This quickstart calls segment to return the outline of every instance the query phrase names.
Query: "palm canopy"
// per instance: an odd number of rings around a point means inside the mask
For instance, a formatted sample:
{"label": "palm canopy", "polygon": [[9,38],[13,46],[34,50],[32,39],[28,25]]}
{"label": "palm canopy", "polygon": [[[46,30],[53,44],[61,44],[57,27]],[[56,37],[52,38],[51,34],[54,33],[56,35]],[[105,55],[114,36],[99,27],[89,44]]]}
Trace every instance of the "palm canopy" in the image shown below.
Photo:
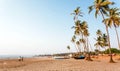
{"label": "palm canopy", "polygon": [[89,36],[89,34],[88,29],[85,29],[83,33],[84,36]]}
{"label": "palm canopy", "polygon": [[107,38],[108,38],[106,34],[103,34],[101,30],[98,29],[96,32],[97,38],[95,39],[96,41],[97,42],[93,45],[95,46],[99,47],[97,46],[103,47],[108,46],[108,42]]}
{"label": "palm canopy", "polygon": [[101,36],[102,34],[101,30],[98,29],[96,33],[98,36]]}
{"label": "palm canopy", "polygon": [[75,29],[75,32],[73,32],[77,35],[83,34],[85,31],[87,34],[88,30],[87,31],[88,26],[86,21],[80,22],[82,21],[77,20],[75,23],[75,26],[71,27]]}
{"label": "palm canopy", "polygon": [[96,46],[101,46],[101,48],[103,44],[102,37],[100,35],[99,38],[98,36],[96,40],[97,42],[93,45]]}
{"label": "palm canopy", "polygon": [[80,7],[78,7],[72,12],[74,13],[70,13],[76,16],[74,16],[74,20],[78,20],[78,16],[81,16],[82,18],[82,14],[83,14],[80,9]]}
{"label": "palm canopy", "polygon": [[107,35],[105,34],[104,33],[102,37],[103,41],[102,39],[103,43],[103,46],[108,46],[108,44]]}
{"label": "palm canopy", "polygon": [[73,43],[76,41],[76,36],[74,34],[71,40]]}
{"label": "palm canopy", "polygon": [[103,21],[107,26],[111,27],[113,25],[116,27],[120,26],[120,13],[118,8],[111,8],[109,11],[109,13],[108,18],[104,19]]}
{"label": "palm canopy", "polygon": [[109,6],[110,4],[114,4],[114,2],[110,2],[109,0],[95,0],[94,3],[94,5],[90,6],[89,7],[89,14],[93,9],[97,10],[95,12],[95,16],[97,19],[97,15],[99,14],[99,12],[104,14],[107,15],[108,15],[107,11],[109,11]]}
{"label": "palm canopy", "polygon": [[107,35],[106,34],[102,34],[102,36],[98,36],[96,40],[97,41],[94,45],[94,46],[98,46],[103,47],[108,46]]}

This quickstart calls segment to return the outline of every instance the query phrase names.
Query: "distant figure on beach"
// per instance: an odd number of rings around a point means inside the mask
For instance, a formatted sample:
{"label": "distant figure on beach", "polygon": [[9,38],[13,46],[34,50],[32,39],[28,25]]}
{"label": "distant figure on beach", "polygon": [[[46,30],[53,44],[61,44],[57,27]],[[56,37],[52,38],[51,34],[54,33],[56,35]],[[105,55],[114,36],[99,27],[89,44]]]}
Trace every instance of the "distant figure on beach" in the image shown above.
{"label": "distant figure on beach", "polygon": [[23,61],[23,57],[21,56],[19,56],[18,61]]}

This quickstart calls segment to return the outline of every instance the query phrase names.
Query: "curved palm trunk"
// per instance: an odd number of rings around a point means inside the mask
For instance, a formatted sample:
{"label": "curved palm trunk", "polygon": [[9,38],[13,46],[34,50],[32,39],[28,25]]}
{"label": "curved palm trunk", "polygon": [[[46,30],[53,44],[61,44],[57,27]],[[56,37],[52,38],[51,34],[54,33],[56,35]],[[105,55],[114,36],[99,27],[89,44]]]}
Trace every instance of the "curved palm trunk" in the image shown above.
{"label": "curved palm trunk", "polygon": [[87,55],[86,60],[90,61],[94,61],[91,59],[91,54],[89,48],[88,41],[88,37],[86,37],[86,45]]}
{"label": "curved palm trunk", "polygon": [[108,43],[110,56],[110,61],[108,62],[113,63],[114,63],[112,56],[111,48],[110,41],[110,40],[108,28],[106,25],[106,29],[108,37]]}
{"label": "curved palm trunk", "polygon": [[86,37],[86,41],[87,51],[90,52],[88,42],[88,37]]}
{"label": "curved palm trunk", "polygon": [[[109,26],[105,25],[107,34],[108,37],[107,37],[109,49],[110,59],[109,63],[110,61],[110,63],[114,63],[111,50],[110,39],[109,34],[108,27]],[[102,15],[104,21],[105,19],[103,14],[100,9],[100,12]]]}
{"label": "curved palm trunk", "polygon": [[101,51],[100,46],[98,47],[99,53]]}
{"label": "curved palm trunk", "polygon": [[116,27],[114,26],[117,38],[118,42],[118,46],[120,50],[120,43],[118,33]]}
{"label": "curved palm trunk", "polygon": [[[83,43],[84,50],[83,51],[85,52],[86,47],[85,43],[81,42]],[[83,33],[81,31],[82,34],[81,35],[82,41],[83,39]]]}
{"label": "curved palm trunk", "polygon": [[76,46],[74,42],[74,45],[76,49],[77,53],[79,52],[77,47]]}
{"label": "curved palm trunk", "polygon": [[80,53],[81,51],[81,50],[78,44],[77,46]]}
{"label": "curved palm trunk", "polygon": [[90,41],[88,39],[88,43],[90,46],[91,51],[93,51]]}

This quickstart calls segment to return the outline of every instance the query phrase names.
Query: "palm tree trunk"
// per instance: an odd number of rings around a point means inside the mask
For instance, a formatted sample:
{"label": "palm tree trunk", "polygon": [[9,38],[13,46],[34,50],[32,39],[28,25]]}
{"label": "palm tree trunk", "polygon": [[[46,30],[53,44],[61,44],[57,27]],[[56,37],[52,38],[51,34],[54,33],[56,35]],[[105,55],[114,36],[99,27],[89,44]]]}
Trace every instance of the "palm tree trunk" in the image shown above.
{"label": "palm tree trunk", "polygon": [[87,51],[90,52],[88,42],[88,37],[86,37],[86,39]]}
{"label": "palm tree trunk", "polygon": [[118,46],[120,50],[120,43],[118,33],[116,28],[114,24],[114,26],[115,30],[118,42]]}
{"label": "palm tree trunk", "polygon": [[[84,51],[85,53],[86,45],[83,41],[82,44],[83,42]],[[83,34],[81,31],[82,35],[81,33],[82,41],[84,39]]]}
{"label": "palm tree trunk", "polygon": [[108,62],[113,63],[114,63],[112,56],[111,48],[110,41],[110,40],[108,28],[106,25],[106,29],[108,37],[108,43],[110,56],[110,61]]}
{"label": "palm tree trunk", "polygon": [[77,46],[80,53],[81,51],[81,50],[78,44]]}
{"label": "palm tree trunk", "polygon": [[88,39],[88,42],[90,46],[91,51],[93,51],[92,47]]}
{"label": "palm tree trunk", "polygon": [[77,53],[79,52],[77,47],[76,46],[74,42],[74,45],[76,49]]}
{"label": "palm tree trunk", "polygon": [[93,61],[91,58],[91,53],[89,49],[88,41],[88,37],[86,37],[86,43],[88,56],[87,59],[89,61]]}
{"label": "palm tree trunk", "polygon": [[[108,26],[106,25],[105,24],[107,35],[108,44],[109,48],[110,60],[109,62],[112,63],[114,63],[112,56],[111,47],[110,43],[110,39],[109,35]],[[100,11],[101,15],[102,13],[103,20],[105,20],[104,16],[101,10]]]}

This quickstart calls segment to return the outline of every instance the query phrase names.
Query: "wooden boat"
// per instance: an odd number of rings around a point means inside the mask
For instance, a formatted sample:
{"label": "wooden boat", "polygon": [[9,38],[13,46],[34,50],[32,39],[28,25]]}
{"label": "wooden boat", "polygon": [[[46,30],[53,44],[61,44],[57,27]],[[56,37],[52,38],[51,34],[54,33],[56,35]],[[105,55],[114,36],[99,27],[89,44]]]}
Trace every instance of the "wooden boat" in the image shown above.
{"label": "wooden boat", "polygon": [[85,56],[81,55],[81,56],[74,57],[74,59],[85,59]]}

